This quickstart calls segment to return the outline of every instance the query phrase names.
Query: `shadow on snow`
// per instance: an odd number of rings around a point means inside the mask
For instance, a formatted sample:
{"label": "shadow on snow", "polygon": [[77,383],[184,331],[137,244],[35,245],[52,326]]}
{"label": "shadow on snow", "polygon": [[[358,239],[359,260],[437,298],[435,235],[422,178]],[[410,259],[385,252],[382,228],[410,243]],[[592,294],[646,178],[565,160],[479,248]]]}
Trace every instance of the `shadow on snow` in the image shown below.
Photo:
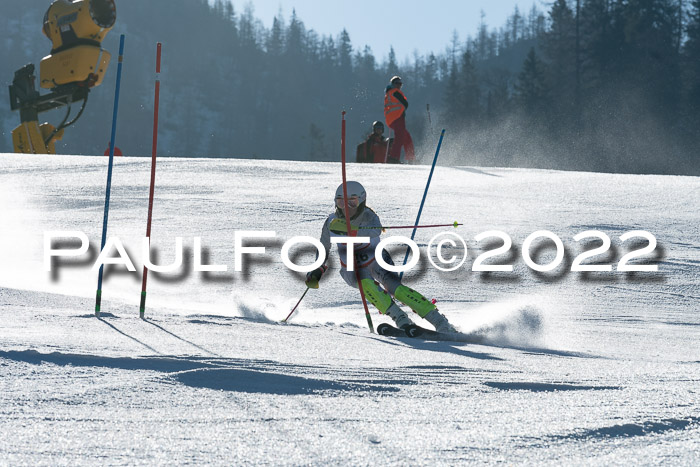
{"label": "shadow on snow", "polygon": [[110,357],[82,354],[73,354],[56,352],[45,354],[32,350],[24,351],[0,351],[0,358],[37,365],[48,363],[61,366],[96,367],[126,370],[147,370],[165,373],[174,380],[191,387],[250,393],[285,395],[311,394],[328,391],[373,392],[397,392],[400,388],[376,385],[371,381],[361,383],[344,381],[332,381],[286,374],[274,370],[278,366],[291,370],[305,371],[304,367],[267,361],[259,361],[243,359],[209,359],[202,357],[181,357],[165,356],[136,358],[126,357]]}
{"label": "shadow on snow", "polygon": [[566,383],[550,383],[528,382],[506,382],[486,381],[483,384],[492,388],[503,390],[521,390],[535,392],[571,391],[586,390],[618,390],[622,387],[614,386],[600,386],[578,385]]}
{"label": "shadow on snow", "polygon": [[681,431],[686,429],[693,425],[700,423],[700,417],[689,417],[685,419],[676,419],[672,418],[655,421],[647,421],[636,423],[621,424],[593,429],[562,435],[552,437],[553,439],[562,440],[608,439],[628,438],[656,434],[673,431]]}

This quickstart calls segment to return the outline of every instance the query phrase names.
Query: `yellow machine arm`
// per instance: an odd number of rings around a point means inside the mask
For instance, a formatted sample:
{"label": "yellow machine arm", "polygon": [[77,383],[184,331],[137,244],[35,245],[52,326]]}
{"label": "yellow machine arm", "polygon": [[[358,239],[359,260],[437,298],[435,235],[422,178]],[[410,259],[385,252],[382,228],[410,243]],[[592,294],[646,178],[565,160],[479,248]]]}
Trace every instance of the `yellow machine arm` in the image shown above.
{"label": "yellow machine arm", "polygon": [[[40,87],[52,90],[49,94],[41,95],[36,89],[35,82],[34,65],[30,64],[16,71],[10,90],[11,109],[20,111],[21,124],[12,131],[14,151],[18,153],[55,154],[55,141],[62,138],[64,128],[76,122],[84,110],[90,88],[101,84],[111,57],[109,53],[101,48],[101,42],[116,20],[116,9],[114,0],[55,0],[48,9],[44,17],[43,32],[52,42],[53,47],[50,54],[40,61]],[[64,106],[68,107],[65,119],[56,127],[48,123],[39,124],[37,114]],[[68,121],[72,104],[83,101],[76,117]]]}

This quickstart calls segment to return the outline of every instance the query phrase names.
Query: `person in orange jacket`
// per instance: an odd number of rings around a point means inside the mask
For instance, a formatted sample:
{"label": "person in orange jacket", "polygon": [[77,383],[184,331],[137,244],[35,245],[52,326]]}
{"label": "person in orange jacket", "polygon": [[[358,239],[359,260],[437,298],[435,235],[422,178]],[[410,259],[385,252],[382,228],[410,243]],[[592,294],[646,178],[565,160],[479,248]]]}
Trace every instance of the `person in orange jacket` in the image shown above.
{"label": "person in orange jacket", "polygon": [[360,163],[386,163],[389,140],[383,137],[384,129],[384,124],[380,121],[375,121],[372,127],[373,131],[369,136],[366,141],[357,146],[356,160]]}
{"label": "person in orange jacket", "polygon": [[384,109],[385,119],[388,126],[394,130],[395,138],[387,159],[387,163],[400,163],[402,146],[405,151],[405,158],[408,163],[414,163],[415,159],[413,142],[410,133],[407,131],[405,123],[405,112],[408,106],[407,98],[401,90],[402,84],[402,79],[398,76],[393,76],[385,92]]}

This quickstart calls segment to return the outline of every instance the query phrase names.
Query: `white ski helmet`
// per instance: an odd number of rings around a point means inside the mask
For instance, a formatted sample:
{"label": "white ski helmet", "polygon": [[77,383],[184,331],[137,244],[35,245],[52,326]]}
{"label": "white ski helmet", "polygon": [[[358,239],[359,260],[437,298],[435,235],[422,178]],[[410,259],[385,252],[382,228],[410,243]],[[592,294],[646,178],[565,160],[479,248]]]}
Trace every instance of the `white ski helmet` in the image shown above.
{"label": "white ski helmet", "polygon": [[[359,182],[355,181],[347,181],[347,194],[348,198],[357,197],[361,203],[366,201],[366,192],[363,186]],[[343,199],[344,195],[343,188],[343,184],[340,184],[336,191],[335,199]]]}
{"label": "white ski helmet", "polygon": [[[347,194],[348,200],[355,197],[357,200],[357,211],[353,217],[355,217],[361,213],[364,209],[366,204],[366,192],[363,186],[358,181],[347,181]],[[344,217],[341,207],[344,201],[343,183],[337,188],[335,196],[336,211],[339,215]]]}

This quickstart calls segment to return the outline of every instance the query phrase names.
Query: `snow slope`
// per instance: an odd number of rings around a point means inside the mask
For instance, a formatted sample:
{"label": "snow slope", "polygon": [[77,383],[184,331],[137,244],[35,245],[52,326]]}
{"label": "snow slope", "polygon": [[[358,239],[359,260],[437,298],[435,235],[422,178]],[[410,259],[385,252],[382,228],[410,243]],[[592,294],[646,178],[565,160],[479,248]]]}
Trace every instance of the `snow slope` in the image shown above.
{"label": "snow slope", "polygon": [[[101,234],[107,159],[102,157],[2,155],[0,164],[0,465],[124,464],[297,464],[449,465],[480,462],[556,464],[697,464],[700,460],[700,213],[700,180],[696,177],[640,176],[515,169],[437,167],[421,224],[464,222],[457,231],[469,244],[469,260],[457,272],[438,272],[427,263],[406,275],[406,283],[432,298],[456,327],[484,338],[483,345],[385,338],[369,333],[357,290],[347,287],[337,274],[337,257],[318,290],[310,291],[289,324],[279,324],[304,291],[303,277],[284,268],[280,258],[281,243],[295,235],[318,236],[341,176],[339,163],[202,159],[159,159],[152,236],[162,264],[172,261],[175,237],[184,237],[186,264],[178,274],[149,274],[147,320],[137,317],[141,286],[140,238],[145,235],[150,158],[115,159],[108,234],[122,239],[139,272],[114,268],[105,274],[101,320],[93,317],[96,275],[90,268],[97,255]],[[348,165],[349,177],[361,181],[368,190],[368,202],[386,225],[408,225],[414,222],[429,167]],[[625,231],[647,230],[657,238],[659,247],[646,259],[659,266],[658,273],[571,273],[569,264],[583,249],[572,236],[593,228],[611,237],[613,248],[603,260],[615,265],[629,247],[618,239]],[[536,273],[524,265],[519,248],[530,233],[545,229],[558,234],[567,249],[563,265],[550,273]],[[53,272],[43,271],[44,231],[77,229],[87,234],[93,246],[86,257],[58,261]],[[514,265],[514,273],[476,273],[470,267],[480,252],[473,236],[494,229],[509,233],[515,245],[511,253],[498,258]],[[234,231],[274,230],[278,239],[262,242],[268,254],[252,258],[241,273],[234,272]],[[228,273],[192,272],[193,237],[201,237],[209,264],[227,264]],[[415,239],[423,248],[439,229],[419,231]],[[546,245],[539,248],[538,263],[546,263],[555,255]],[[389,321],[372,310],[374,325]]]}

